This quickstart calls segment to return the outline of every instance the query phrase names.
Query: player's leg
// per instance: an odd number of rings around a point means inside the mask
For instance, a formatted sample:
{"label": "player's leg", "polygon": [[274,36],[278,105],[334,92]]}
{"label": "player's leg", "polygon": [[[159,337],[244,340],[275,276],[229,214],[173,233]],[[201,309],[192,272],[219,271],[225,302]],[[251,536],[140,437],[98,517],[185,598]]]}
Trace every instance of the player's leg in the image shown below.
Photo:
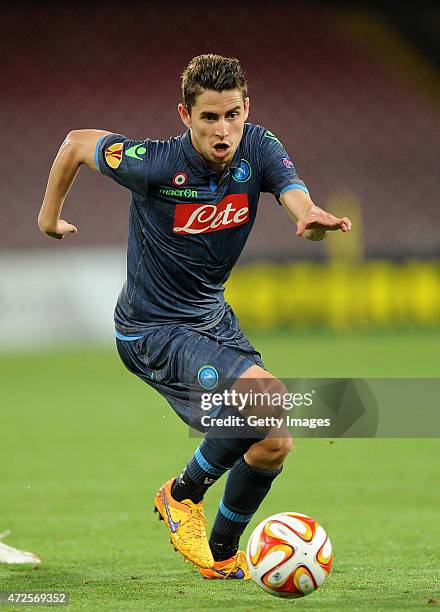
{"label": "player's leg", "polygon": [[160,488],[155,498],[155,508],[168,526],[173,544],[183,555],[201,568],[210,568],[215,564],[205,530],[204,505],[203,498],[208,489],[243,456],[254,443],[254,439],[222,439],[212,436],[208,433],[203,440],[179,476],[171,479]]}
{"label": "player's leg", "polygon": [[[174,481],[174,477],[161,486],[154,497],[154,509],[158,514],[159,518],[163,520],[169,531],[171,543],[185,558],[200,567],[209,567],[214,562],[205,531],[206,522],[202,499],[196,494],[174,498],[171,489]],[[176,349],[175,343],[169,340],[174,337],[172,327],[164,327],[135,340],[123,339],[119,336],[116,342],[118,352],[126,368],[162,394],[183,418],[176,406],[183,406],[184,399],[174,395],[173,383],[174,377],[171,373],[173,369],[172,360],[177,360],[175,355]]]}
{"label": "player's leg", "polygon": [[[254,362],[227,345],[223,346],[217,341],[217,334],[230,325],[226,319],[216,329],[204,334],[179,326],[165,326],[134,342],[118,340],[117,347],[122,360],[128,369],[160,392],[184,421],[197,428],[201,414],[200,404],[188,398],[188,388],[194,383],[199,394],[198,371],[207,363],[212,364],[221,378],[229,377],[236,379]],[[178,479],[172,478],[161,486],[155,497],[155,508],[167,526],[173,546],[185,557],[200,567],[211,567],[214,562],[205,529],[206,520],[203,509],[203,497],[209,487],[224,473],[251,447],[256,439],[221,439],[209,432],[197,449]]]}
{"label": "player's leg", "polygon": [[[221,577],[221,572],[228,577],[245,577],[247,570],[243,553],[238,553],[240,537],[254,514],[268,493],[275,478],[281,473],[284,460],[292,447],[292,441],[288,429],[278,429],[271,431],[267,437],[253,444],[235,463],[229,472],[224,492],[209,540],[215,563],[211,570],[202,570],[201,574],[208,578]],[[249,368],[242,376],[237,386],[243,389],[243,379],[249,379],[257,383],[259,391],[269,394],[286,392],[284,385],[262,368],[256,365]]]}
{"label": "player's leg", "polygon": [[[198,374],[205,364],[211,364],[217,372],[219,381],[237,380],[248,370],[248,375],[253,376],[252,366],[262,364],[259,353],[252,347],[240,329],[232,310],[227,310],[224,317],[216,327],[204,332],[198,332],[184,326],[164,326],[156,329],[137,341],[117,341],[118,352],[127,368],[161,393],[185,422],[194,427],[194,419],[200,423],[201,406],[188,399],[188,390],[195,381],[199,394],[200,390]],[[208,488],[259,440],[264,439],[266,433],[258,432],[259,439],[253,430],[251,437],[223,438],[210,430],[177,480],[172,478],[161,487],[155,497],[155,506],[169,530],[172,544],[187,558],[200,567],[211,567],[214,561],[206,535],[202,499]],[[270,376],[259,366],[265,377]],[[273,456],[273,447],[268,451]]]}
{"label": "player's leg", "polygon": [[[211,566],[210,575],[202,571],[205,577],[222,577],[239,578],[248,577],[246,564],[242,553],[235,555],[240,537],[253,514],[267,494],[274,479],[281,471],[281,465],[291,446],[290,433],[286,430],[284,437],[279,432],[265,440],[268,431],[237,432],[235,437],[220,437],[215,429],[211,429],[172,487],[176,500],[200,502],[208,489],[225,471],[230,470],[223,500],[210,540],[210,546],[214,552],[217,562]],[[246,387],[258,381],[259,391],[271,393],[283,393],[287,390],[281,382],[265,370],[260,355],[249,342],[239,327],[235,314],[230,309],[217,328],[199,336],[193,335],[180,354],[180,361],[188,369],[181,373],[181,379],[188,380],[198,371],[201,364],[212,364],[218,373],[219,381],[223,379],[236,381],[232,388],[246,392]]]}

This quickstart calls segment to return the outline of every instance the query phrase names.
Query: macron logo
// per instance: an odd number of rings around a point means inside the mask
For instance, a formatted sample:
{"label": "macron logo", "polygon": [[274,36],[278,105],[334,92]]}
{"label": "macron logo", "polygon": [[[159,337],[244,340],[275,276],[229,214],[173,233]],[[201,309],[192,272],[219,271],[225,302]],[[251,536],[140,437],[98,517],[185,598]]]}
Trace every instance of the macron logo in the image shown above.
{"label": "macron logo", "polygon": [[224,198],[217,204],[182,204],[176,205],[173,228],[173,232],[179,234],[192,234],[207,233],[226,229],[244,224],[249,221],[249,206],[247,194],[233,194]]}

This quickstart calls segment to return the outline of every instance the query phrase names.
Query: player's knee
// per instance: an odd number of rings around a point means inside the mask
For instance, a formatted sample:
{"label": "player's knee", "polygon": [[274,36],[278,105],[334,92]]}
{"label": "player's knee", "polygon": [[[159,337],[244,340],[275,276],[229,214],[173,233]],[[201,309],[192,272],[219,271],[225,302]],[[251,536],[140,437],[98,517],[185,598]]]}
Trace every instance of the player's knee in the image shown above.
{"label": "player's knee", "polygon": [[289,435],[285,437],[272,437],[266,438],[263,442],[268,459],[272,460],[275,463],[282,463],[292,449],[293,445],[292,437]]}
{"label": "player's knee", "polygon": [[283,452],[285,457],[292,451],[294,447],[293,443],[293,439],[289,432],[287,437],[282,438],[283,442]]}
{"label": "player's knee", "polygon": [[245,458],[250,464],[263,469],[276,469],[280,467],[293,447],[293,442],[289,433],[283,437],[269,437],[260,442],[253,445],[246,454]]}

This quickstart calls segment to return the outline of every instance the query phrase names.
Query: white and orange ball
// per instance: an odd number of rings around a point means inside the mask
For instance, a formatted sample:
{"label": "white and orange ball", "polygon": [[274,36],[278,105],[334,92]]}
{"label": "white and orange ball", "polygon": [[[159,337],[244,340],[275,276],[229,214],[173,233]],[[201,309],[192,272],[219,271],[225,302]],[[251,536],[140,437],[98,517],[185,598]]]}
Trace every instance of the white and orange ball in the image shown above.
{"label": "white and orange ball", "polygon": [[332,562],[332,546],[324,528],[312,518],[303,514],[295,512],[285,512],[270,516],[260,523],[254,530],[249,539],[246,552],[248,567],[253,580],[256,584],[269,593],[278,597],[291,598],[303,597],[313,592],[324,583],[330,571]]}

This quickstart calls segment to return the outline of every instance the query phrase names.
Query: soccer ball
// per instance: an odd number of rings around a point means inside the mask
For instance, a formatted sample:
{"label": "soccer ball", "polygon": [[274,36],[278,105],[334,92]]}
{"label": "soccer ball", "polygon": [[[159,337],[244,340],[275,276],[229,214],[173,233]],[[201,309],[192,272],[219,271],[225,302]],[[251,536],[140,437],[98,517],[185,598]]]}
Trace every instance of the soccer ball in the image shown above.
{"label": "soccer ball", "polygon": [[250,537],[247,547],[246,554],[249,570],[253,580],[264,590],[273,595],[285,598],[295,598],[302,597],[311,593],[324,583],[330,571],[332,560],[332,549],[330,541],[323,527],[313,519],[303,514],[294,512],[286,512],[273,515],[265,519],[255,528]]}

